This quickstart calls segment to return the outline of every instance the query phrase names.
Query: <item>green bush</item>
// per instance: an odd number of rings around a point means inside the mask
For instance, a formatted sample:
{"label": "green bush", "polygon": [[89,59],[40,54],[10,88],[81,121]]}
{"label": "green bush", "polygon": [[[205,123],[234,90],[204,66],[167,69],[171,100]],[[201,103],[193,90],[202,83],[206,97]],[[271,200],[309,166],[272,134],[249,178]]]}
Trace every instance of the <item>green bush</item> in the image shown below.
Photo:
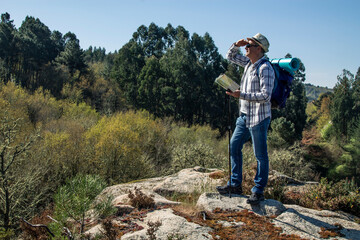
{"label": "green bush", "polygon": [[88,217],[86,214],[94,204],[94,201],[97,196],[106,186],[106,182],[97,176],[87,175],[78,175],[70,180],[68,180],[64,186],[60,187],[58,191],[54,197],[55,207],[55,219],[60,223],[53,223],[52,225],[55,230],[61,227],[67,227],[72,230],[73,233],[77,232],[76,229],[80,229],[79,234],[81,234],[84,232],[85,224],[86,217]]}
{"label": "green bush", "polygon": [[199,126],[185,127],[173,126],[172,130],[169,134],[169,143],[171,151],[171,173],[186,168],[197,166],[219,168],[228,168],[228,163],[227,159],[228,153],[228,141],[227,137],[219,138],[219,132],[210,128],[209,126]]}
{"label": "green bush", "polygon": [[207,168],[213,168],[222,167],[225,162],[226,164],[226,159],[224,156],[216,155],[213,150],[214,149],[205,144],[197,143],[193,145],[183,144],[174,148],[172,152],[172,157],[171,168],[172,172],[176,172],[182,169],[191,167],[200,166]]}
{"label": "green bush", "polygon": [[294,143],[295,137],[295,130],[294,123],[288,121],[283,117],[282,117],[274,119],[271,123],[271,127],[272,131],[269,133],[268,138],[268,143],[270,147],[279,148],[285,148],[290,146]]}
{"label": "green bush", "polygon": [[125,113],[120,113],[110,117],[103,117],[99,122],[86,132],[86,151],[89,156],[89,160],[88,164],[91,168],[90,171],[103,177],[108,183],[113,184],[154,176],[161,172],[163,167],[168,167],[167,161],[169,161],[167,145],[167,132],[160,122],[153,120],[151,115],[146,112],[134,112],[130,111]]}
{"label": "green bush", "polygon": [[320,133],[321,133],[321,137],[325,140],[329,140],[333,135],[334,137],[335,131],[333,126],[334,125],[330,122],[325,125],[324,126],[321,130]]}
{"label": "green bush", "polygon": [[11,229],[5,230],[4,228],[0,227],[0,239],[12,239],[10,238],[14,236],[14,231]]}
{"label": "green bush", "polygon": [[269,153],[270,165],[271,169],[275,170],[282,173],[299,180],[312,180],[316,177],[316,173],[312,164],[304,159],[304,152],[299,143],[297,143],[287,149],[275,149]]}
{"label": "green bush", "polygon": [[342,180],[335,183],[331,181],[329,182],[326,178],[322,178],[319,185],[316,185],[310,188],[299,200],[301,205],[311,208],[333,210],[341,210],[353,214],[358,217],[360,217],[360,196],[359,189],[354,180]]}

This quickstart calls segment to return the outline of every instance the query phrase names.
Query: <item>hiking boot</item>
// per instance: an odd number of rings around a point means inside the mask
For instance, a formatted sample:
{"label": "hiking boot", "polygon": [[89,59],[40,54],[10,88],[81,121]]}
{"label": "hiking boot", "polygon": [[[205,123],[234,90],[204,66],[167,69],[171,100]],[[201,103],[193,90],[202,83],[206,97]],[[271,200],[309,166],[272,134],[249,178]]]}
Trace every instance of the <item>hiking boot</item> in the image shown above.
{"label": "hiking boot", "polygon": [[258,204],[261,202],[259,201],[263,201],[265,200],[264,195],[265,194],[259,193],[252,193],[250,197],[247,199],[247,203],[250,204]]}
{"label": "hiking boot", "polygon": [[231,192],[232,194],[236,194],[241,195],[242,193],[242,188],[241,186],[233,187],[232,187],[228,185],[224,186],[218,186],[216,187],[217,191],[221,194],[229,194]]}

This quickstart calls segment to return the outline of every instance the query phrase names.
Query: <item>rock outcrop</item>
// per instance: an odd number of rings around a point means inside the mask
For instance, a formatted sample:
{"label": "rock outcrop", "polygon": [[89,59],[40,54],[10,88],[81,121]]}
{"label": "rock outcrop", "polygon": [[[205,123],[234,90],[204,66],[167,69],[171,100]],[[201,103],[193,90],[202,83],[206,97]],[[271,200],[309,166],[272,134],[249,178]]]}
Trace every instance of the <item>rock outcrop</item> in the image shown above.
{"label": "rock outcrop", "polygon": [[[122,224],[135,224],[137,231],[131,231],[123,235],[120,239],[149,239],[149,233],[158,239],[224,239],[214,234],[214,229],[200,221],[196,222],[180,214],[170,206],[180,206],[179,202],[171,201],[166,198],[175,194],[179,195],[184,194],[202,193],[197,201],[196,208],[206,219],[206,214],[221,210],[228,211],[241,211],[252,212],[259,216],[265,216],[275,229],[287,235],[295,235],[303,239],[323,239],[322,237],[329,236],[329,239],[360,239],[360,225],[354,221],[355,217],[348,214],[329,211],[320,211],[306,208],[295,205],[285,205],[276,200],[268,199],[255,206],[245,203],[248,196],[240,195],[224,196],[218,194],[215,190],[215,185],[224,184],[224,179],[213,177],[222,174],[214,169],[205,169],[198,167],[185,169],[171,176],[155,178],[131,183],[117,185],[106,188],[100,196],[110,195],[114,197],[113,203],[121,212],[114,221],[118,221]],[[151,196],[154,201],[155,210],[149,211],[141,217],[137,217],[130,221],[131,215],[126,214],[134,214],[135,209],[129,205],[130,200],[128,195],[129,191],[133,191],[139,188],[146,196]],[[237,222],[230,218],[222,221],[212,221],[225,227],[240,228],[247,223]],[[293,187],[305,187],[306,183],[288,179]],[[97,229],[102,229],[98,225],[87,232],[95,235]],[[283,178],[287,176],[279,175]],[[126,217],[126,221],[121,220]]]}

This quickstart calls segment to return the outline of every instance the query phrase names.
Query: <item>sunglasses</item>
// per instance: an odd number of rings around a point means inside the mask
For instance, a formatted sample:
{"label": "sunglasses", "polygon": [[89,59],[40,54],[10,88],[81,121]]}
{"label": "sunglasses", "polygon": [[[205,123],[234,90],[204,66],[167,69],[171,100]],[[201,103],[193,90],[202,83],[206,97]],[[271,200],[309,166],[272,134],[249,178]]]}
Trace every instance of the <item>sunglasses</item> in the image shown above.
{"label": "sunglasses", "polygon": [[256,45],[246,44],[245,47],[247,48],[254,47],[258,47],[260,45]]}

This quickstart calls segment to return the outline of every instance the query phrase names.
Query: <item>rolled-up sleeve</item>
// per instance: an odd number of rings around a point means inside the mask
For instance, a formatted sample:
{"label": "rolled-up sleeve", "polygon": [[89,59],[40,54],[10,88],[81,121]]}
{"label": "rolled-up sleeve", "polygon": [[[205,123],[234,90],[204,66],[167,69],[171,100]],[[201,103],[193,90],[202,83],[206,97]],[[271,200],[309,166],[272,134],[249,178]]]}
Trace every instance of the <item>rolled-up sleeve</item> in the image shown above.
{"label": "rolled-up sleeve", "polygon": [[248,63],[250,60],[249,58],[239,53],[239,47],[235,46],[235,44],[232,44],[228,51],[226,55],[226,58],[231,62],[238,65],[245,67]]}

